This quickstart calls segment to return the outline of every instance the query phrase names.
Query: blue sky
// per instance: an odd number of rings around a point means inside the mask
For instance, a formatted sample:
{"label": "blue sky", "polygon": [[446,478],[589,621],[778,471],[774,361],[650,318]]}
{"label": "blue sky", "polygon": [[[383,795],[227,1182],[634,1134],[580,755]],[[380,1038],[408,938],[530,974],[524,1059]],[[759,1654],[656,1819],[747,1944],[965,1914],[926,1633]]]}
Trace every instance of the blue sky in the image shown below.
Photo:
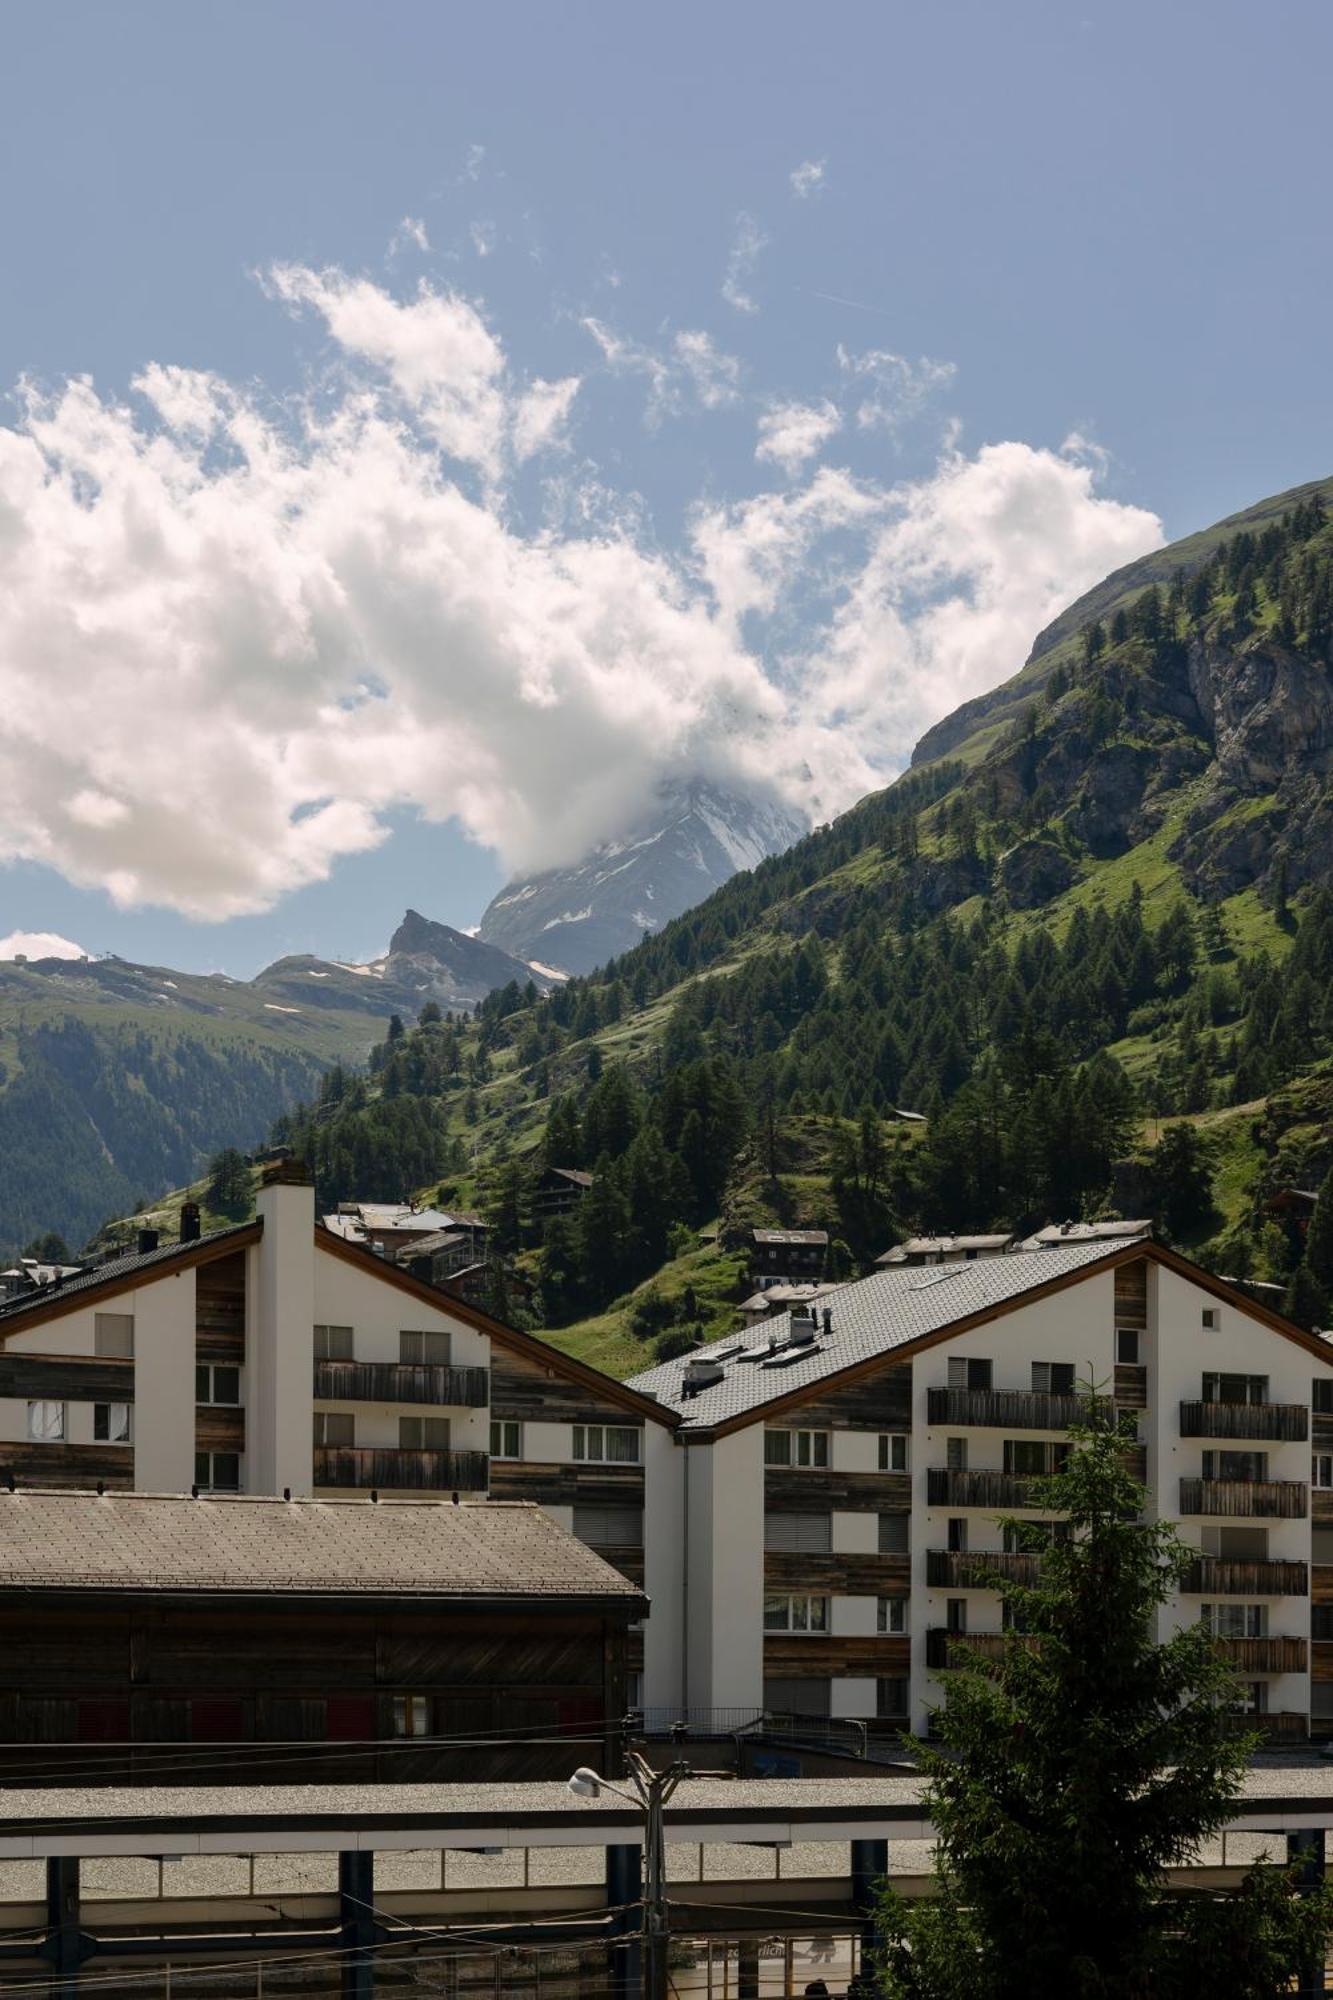
{"label": "blue sky", "polygon": [[692,772],[775,786],[820,818],[896,767],[925,722],[1019,666],[1040,616],[1127,555],[1330,468],[1327,331],[1333,317],[1325,142],[1333,19],[1324,5],[721,7],[342,5],[44,5],[7,9],[0,352],[9,460],[0,455],[0,664],[11,742],[0,750],[0,929],[57,930],[94,950],[244,973],[289,949],[361,956],[381,946],[406,903],[466,925],[503,878],[623,829],[655,785]]}

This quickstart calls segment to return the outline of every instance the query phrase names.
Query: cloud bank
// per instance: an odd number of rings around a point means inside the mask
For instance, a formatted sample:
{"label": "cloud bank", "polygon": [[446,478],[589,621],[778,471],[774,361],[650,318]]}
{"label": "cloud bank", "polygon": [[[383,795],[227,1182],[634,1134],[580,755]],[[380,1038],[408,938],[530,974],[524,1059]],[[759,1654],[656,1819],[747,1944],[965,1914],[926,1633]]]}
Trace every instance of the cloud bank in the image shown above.
{"label": "cloud bank", "polygon": [[[824,818],[891,774],[926,723],[1019,667],[1035,630],[1078,591],[1163,539],[1155,516],[1101,497],[1089,457],[1009,442],[945,456],[925,479],[885,486],[828,466],[802,476],[827,413],[817,404],[765,411],[760,452],[792,476],[784,491],[699,507],[682,550],[664,554],[567,445],[589,390],[576,376],[551,381],[520,375],[477,302],[424,285],[406,298],[340,271],[285,264],[265,274],[270,297],[320,328],[328,358],[316,390],[294,407],[204,372],[153,363],[119,399],[78,378],[45,395],[23,387],[15,422],[0,430],[0,860],[35,859],[127,906],[150,902],[210,921],[261,910],[385,838],[385,814],[397,807],[460,823],[515,870],[564,863],[634,821],[658,784],[694,775],[770,790]],[[648,359],[604,327],[594,331],[608,366],[638,369],[661,402],[724,410],[745,395],[739,367],[704,334],[680,335]],[[524,528],[514,484],[544,466],[569,495],[564,527]]]}

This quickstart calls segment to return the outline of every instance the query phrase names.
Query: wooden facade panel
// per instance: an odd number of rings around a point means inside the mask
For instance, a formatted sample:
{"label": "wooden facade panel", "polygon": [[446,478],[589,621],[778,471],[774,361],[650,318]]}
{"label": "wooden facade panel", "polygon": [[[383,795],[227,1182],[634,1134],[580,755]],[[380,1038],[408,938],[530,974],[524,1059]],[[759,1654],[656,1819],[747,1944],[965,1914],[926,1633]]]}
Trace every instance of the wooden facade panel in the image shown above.
{"label": "wooden facade panel", "polygon": [[764,1588],[771,1592],[812,1592],[817,1594],[870,1596],[906,1594],[910,1583],[910,1558],[905,1554],[817,1554],[767,1550],[764,1559]]}
{"label": "wooden facade panel", "polygon": [[773,1417],[770,1427],[899,1432],[909,1430],[911,1423],[912,1374],[910,1362],[886,1362],[882,1368],[851,1386],[831,1390],[820,1398]]}
{"label": "wooden facade panel", "polygon": [[1319,1487],[1310,1490],[1312,1520],[1315,1525],[1333,1525],[1333,1489]]}
{"label": "wooden facade panel", "polygon": [[1116,1325],[1128,1328],[1147,1329],[1147,1260],[1141,1259],[1117,1267],[1114,1276],[1114,1308]]}
{"label": "wooden facade panel", "polygon": [[134,1399],[134,1360],[12,1353],[0,1348],[0,1397],[22,1399],[50,1399],[71,1402],[108,1402],[131,1403]]}
{"label": "wooden facade panel", "polygon": [[851,1637],[765,1633],[763,1644],[763,1668],[766,1678],[834,1677],[896,1677],[910,1672],[910,1640],[905,1637]]}
{"label": "wooden facade panel", "polygon": [[490,1494],[493,1499],[530,1501],[543,1506],[559,1505],[618,1506],[644,1508],[645,1480],[643,1466],[579,1465],[490,1459]]}
{"label": "wooden facade panel", "polygon": [[828,1470],[780,1468],[765,1468],[765,1510],[772,1512],[801,1512],[812,1511],[905,1512],[911,1509],[911,1477],[904,1473],[851,1473]]}
{"label": "wooden facade panel", "polygon": [[128,1682],[131,1674],[130,1618],[125,1614],[110,1614],[96,1623],[96,1658],[90,1658],[90,1630],[88,1620],[79,1609],[34,1609],[30,1606],[11,1603],[0,1610],[0,1688],[25,1691],[48,1690],[57,1691],[85,1685],[90,1680],[109,1676]]}
{"label": "wooden facade panel", "polygon": [[409,1624],[397,1619],[381,1625],[376,1642],[375,1677],[379,1685],[407,1688],[445,1684],[483,1689],[502,1683],[550,1691],[599,1681],[602,1670],[601,1636],[583,1621],[498,1616],[462,1629],[456,1620]]}
{"label": "wooden facade panel", "polygon": [[19,1486],[87,1490],[101,1483],[111,1490],[130,1490],[134,1484],[134,1455],[132,1446],[101,1444],[37,1444],[21,1443],[0,1443],[0,1479],[11,1473]]}
{"label": "wooden facade panel", "polygon": [[244,1252],[237,1252],[199,1267],[196,1278],[196,1357],[197,1361],[241,1365],[244,1361],[246,1304],[246,1258]]}
{"label": "wooden facade panel", "polygon": [[621,1406],[523,1356],[501,1350],[497,1345],[491,1352],[491,1413],[493,1418],[558,1422],[603,1423],[642,1428],[645,1419],[629,1413]]}
{"label": "wooden facade panel", "polygon": [[645,1562],[643,1546],[597,1546],[594,1552],[632,1583],[642,1589],[645,1583]]}
{"label": "wooden facade panel", "polygon": [[198,1405],[195,1414],[195,1447],[200,1451],[244,1452],[245,1448],[246,1425],[244,1408],[236,1407]]}
{"label": "wooden facade panel", "polygon": [[1312,1602],[1322,1604],[1333,1604],[1333,1564],[1315,1564],[1310,1567],[1310,1593]]}
{"label": "wooden facade panel", "polygon": [[1147,1406],[1147,1368],[1140,1364],[1116,1363],[1114,1369],[1114,1400],[1118,1407],[1129,1410],[1144,1410]]}
{"label": "wooden facade panel", "polygon": [[1313,1641],[1310,1648],[1310,1673],[1312,1681],[1333,1682],[1333,1641]]}

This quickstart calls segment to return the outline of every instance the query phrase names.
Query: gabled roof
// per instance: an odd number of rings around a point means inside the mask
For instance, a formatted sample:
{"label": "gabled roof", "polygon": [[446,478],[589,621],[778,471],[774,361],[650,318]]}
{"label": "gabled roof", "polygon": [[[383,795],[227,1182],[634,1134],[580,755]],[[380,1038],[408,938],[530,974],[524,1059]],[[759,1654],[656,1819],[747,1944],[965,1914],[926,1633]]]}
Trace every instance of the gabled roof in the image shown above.
{"label": "gabled roof", "polygon": [[829,1235],[826,1230],[814,1229],[794,1229],[754,1228],[751,1232],[753,1241],[766,1247],[795,1246],[822,1247],[829,1243]]}
{"label": "gabled roof", "polygon": [[545,1169],[541,1179],[548,1180],[553,1176],[575,1187],[587,1189],[594,1185],[595,1175],[585,1170],[556,1166],[550,1166]]}
{"label": "gabled roof", "polygon": [[8,1333],[110,1298],[133,1289],[143,1282],[216,1259],[259,1240],[263,1227],[257,1219],[209,1233],[188,1242],[161,1245],[153,1251],[128,1253],[82,1271],[79,1275],[0,1304],[0,1343]]}
{"label": "gabled roof", "polygon": [[956,1251],[978,1250],[1001,1251],[1015,1239],[1010,1232],[982,1234],[918,1236],[906,1239],[880,1255],[875,1261],[878,1266],[903,1261],[907,1256]]}
{"label": "gabled roof", "polygon": [[1048,1224],[1024,1240],[1019,1247],[1026,1250],[1070,1243],[1135,1239],[1150,1235],[1153,1227],[1150,1217],[1130,1220],[1114,1219],[1090,1222],[1076,1221]]}
{"label": "gabled roof", "polygon": [[0,1490],[0,1591],[110,1590],[228,1594],[396,1595],[454,1599],[643,1600],[640,1590],[531,1502],[275,1499],[253,1496],[194,1498],[172,1495]]}
{"label": "gabled roof", "polygon": [[[831,1310],[831,1333],[818,1328],[813,1339],[783,1352],[791,1331],[791,1315],[783,1315],[632,1377],[629,1385],[651,1394],[680,1415],[682,1436],[725,1433],[819,1396],[831,1384],[869,1374],[887,1357],[907,1359],[918,1350],[1074,1284],[1096,1271],[1146,1258],[1166,1267],[1297,1344],[1327,1366],[1333,1363],[1330,1347],[1265,1306],[1243,1299],[1234,1287],[1148,1237],[1129,1241],[1085,1242],[943,1265],[891,1267],[827,1293],[824,1305]],[[721,1364],[721,1379],[687,1394],[686,1370],[710,1362]]]}

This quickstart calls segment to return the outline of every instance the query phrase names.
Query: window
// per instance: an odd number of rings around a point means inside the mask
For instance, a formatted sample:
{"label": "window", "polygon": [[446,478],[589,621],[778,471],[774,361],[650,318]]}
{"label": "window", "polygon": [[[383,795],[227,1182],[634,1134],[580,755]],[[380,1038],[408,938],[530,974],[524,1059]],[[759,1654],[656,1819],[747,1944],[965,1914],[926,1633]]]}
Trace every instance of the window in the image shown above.
{"label": "window", "polygon": [[1333,1564],[1333,1528],[1315,1524],[1311,1531],[1311,1561],[1317,1564]]}
{"label": "window", "polygon": [[826,1717],[831,1714],[831,1683],[827,1677],[793,1678],[765,1679],[763,1685],[764,1708],[771,1713]]}
{"label": "window", "polygon": [[442,1417],[400,1416],[398,1420],[398,1445],[400,1450],[416,1450],[427,1449],[447,1451],[450,1447],[450,1419]]}
{"label": "window", "polygon": [[965,1634],[967,1629],[967,1600],[963,1598],[948,1598],[946,1602],[946,1628],[949,1633],[957,1635]]}
{"label": "window", "polygon": [[828,1631],[829,1617],[827,1596],[795,1595],[766,1595],[764,1599],[763,1620],[764,1631],[786,1631],[802,1633],[824,1633]]}
{"label": "window", "polygon": [[1237,1450],[1203,1450],[1202,1455],[1202,1477],[1206,1480],[1252,1482],[1265,1481],[1268,1475],[1268,1456],[1266,1452]]}
{"label": "window", "polygon": [[314,1329],[314,1355],[317,1360],[348,1361],[353,1360],[353,1328],[349,1326],[315,1324]]}
{"label": "window", "polygon": [[1333,1414],[1333,1378],[1316,1378],[1312,1385],[1312,1408],[1317,1414]]}
{"label": "window", "polygon": [[1313,1641],[1333,1641],[1333,1605],[1316,1604],[1311,1606],[1310,1617],[1310,1636]]}
{"label": "window", "polygon": [[1311,1716],[1326,1719],[1333,1715],[1333,1682],[1316,1682],[1311,1682],[1310,1693],[1311,1706],[1310,1710]]}
{"label": "window", "polygon": [[879,1677],[877,1681],[876,1713],[878,1718],[897,1719],[906,1717],[908,1709],[908,1683],[906,1677]]}
{"label": "window", "polygon": [[950,1357],[948,1361],[948,1388],[987,1391],[991,1390],[993,1365],[990,1359]]}
{"label": "window", "polygon": [[877,1543],[879,1553],[906,1555],[909,1551],[909,1516],[904,1513],[885,1513],[879,1515]]}
{"label": "window", "polygon": [[1068,1455],[1068,1445],[1064,1442],[1005,1439],[1003,1445],[1003,1469],[1006,1474],[1019,1477],[1050,1476],[1061,1469]]}
{"label": "window", "polygon": [[194,1482],[201,1491],[224,1492],[240,1492],[239,1454],[226,1452],[196,1452]]}
{"label": "window", "polygon": [[1031,1385],[1034,1392],[1067,1395],[1073,1394],[1075,1389],[1075,1366],[1071,1363],[1034,1361],[1031,1365]]}
{"label": "window", "polygon": [[1260,1405],[1268,1402],[1268,1377],[1231,1373],[1206,1372],[1202,1376],[1203,1402],[1211,1402]]}
{"label": "window", "polygon": [[829,1432],[820,1430],[798,1430],[775,1429],[764,1432],[764,1461],[767,1466],[825,1469],[829,1466]]}
{"label": "window", "polygon": [[908,1471],[908,1437],[903,1434],[880,1435],[878,1443],[878,1463],[880,1471],[903,1472]]}
{"label": "window", "polygon": [[1039,1554],[1042,1546],[1057,1541],[1069,1541],[1071,1534],[1071,1525],[1066,1519],[1046,1522],[1011,1522],[1004,1525],[1002,1531],[1002,1545],[1006,1554]]}
{"label": "window", "polygon": [[765,1549],[783,1552],[823,1553],[831,1550],[831,1513],[784,1513],[765,1514]]}
{"label": "window", "polygon": [[904,1634],[907,1630],[908,1599],[903,1596],[886,1596],[878,1598],[877,1609],[877,1631],[882,1634]]}
{"label": "window", "polygon": [[1267,1606],[1260,1604],[1228,1603],[1204,1603],[1200,1610],[1200,1622],[1218,1638],[1261,1638],[1267,1636]]}
{"label": "window", "polygon": [[948,1551],[954,1553],[962,1553],[967,1551],[967,1521],[965,1517],[950,1517],[947,1522],[946,1542]]}
{"label": "window", "polygon": [[351,1413],[317,1412],[313,1413],[313,1442],[316,1447],[327,1446],[353,1446],[355,1442],[355,1416]]}
{"label": "window", "polygon": [[1116,1361],[1124,1365],[1138,1365],[1140,1357],[1140,1336],[1138,1328],[1117,1328],[1116,1337]]}
{"label": "window", "polygon": [[492,1458],[516,1460],[522,1457],[521,1424],[516,1420],[492,1420],[490,1427],[490,1454]]}
{"label": "window", "polygon": [[196,1405],[238,1406],[240,1402],[240,1372],[238,1367],[226,1365],[196,1365]]}
{"label": "window", "polygon": [[1263,1714],[1268,1712],[1268,1684],[1264,1681],[1242,1683],[1239,1698],[1234,1705],[1237,1711],[1243,1714]]}
{"label": "window", "polygon": [[1201,1327],[1206,1330],[1218,1330],[1220,1326],[1220,1309],[1216,1307],[1206,1307],[1201,1310]]}
{"label": "window", "polygon": [[94,1316],[94,1351],[97,1356],[131,1358],[134,1352],[134,1315],[97,1312]]}
{"label": "window", "polygon": [[430,1735],[431,1705],[429,1697],[421,1695],[402,1694],[393,1696],[393,1732],[396,1737],[420,1737]]}
{"label": "window", "polygon": [[949,1471],[966,1471],[968,1467],[968,1440],[961,1436],[951,1436],[946,1441],[946,1466]]}
{"label": "window", "polygon": [[448,1330],[424,1331],[401,1330],[399,1336],[399,1359],[402,1364],[416,1364],[447,1365],[451,1362],[451,1335]]}
{"label": "window", "polygon": [[576,1505],[573,1510],[572,1530],[577,1539],[592,1547],[641,1547],[643,1543],[643,1512],[641,1508],[623,1507],[602,1508]]}
{"label": "window", "polygon": [[1312,1471],[1311,1482],[1314,1487],[1327,1489],[1333,1486],[1333,1454],[1323,1454],[1317,1453],[1312,1455]]}
{"label": "window", "polygon": [[575,1461],[634,1464],[640,1461],[640,1433],[638,1428],[596,1425],[592,1426],[575,1424],[573,1428],[572,1454]]}
{"label": "window", "polygon": [[29,1401],[27,1408],[27,1436],[30,1441],[51,1443],[64,1441],[66,1431],[66,1409],[62,1402],[47,1400]]}
{"label": "window", "polygon": [[1206,1526],[1201,1529],[1200,1540],[1203,1553],[1223,1560],[1240,1561],[1265,1560],[1268,1553],[1268,1532],[1265,1528]]}
{"label": "window", "polygon": [[93,1429],[94,1441],[121,1444],[128,1444],[130,1440],[130,1405],[122,1404],[94,1404]]}

